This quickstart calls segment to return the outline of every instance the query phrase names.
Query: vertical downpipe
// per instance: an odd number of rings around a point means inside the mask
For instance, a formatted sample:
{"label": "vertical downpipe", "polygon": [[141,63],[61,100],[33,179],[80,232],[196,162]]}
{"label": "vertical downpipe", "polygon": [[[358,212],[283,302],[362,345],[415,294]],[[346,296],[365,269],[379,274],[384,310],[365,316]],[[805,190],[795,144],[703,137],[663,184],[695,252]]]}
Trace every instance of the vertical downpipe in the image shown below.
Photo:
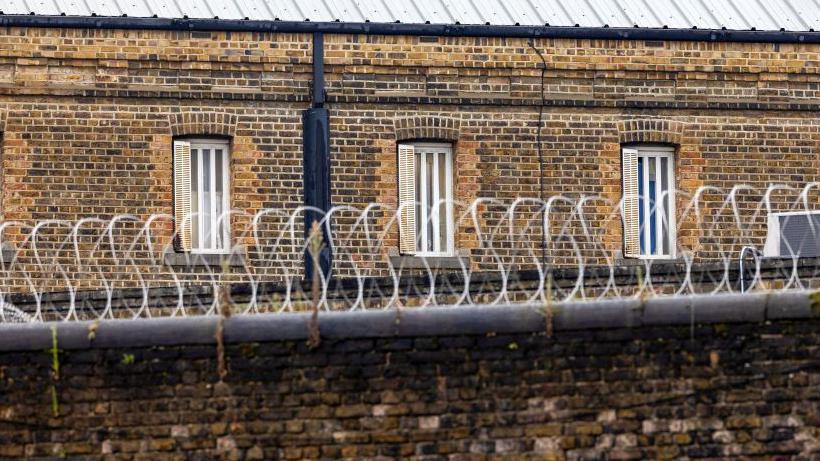
{"label": "vertical downpipe", "polygon": [[[319,256],[320,269],[325,277],[329,277],[332,264],[332,253],[330,247],[330,223],[323,221],[324,214],[331,209],[330,190],[329,116],[328,110],[324,108],[325,94],[323,50],[323,33],[314,31],[312,42],[312,106],[303,112],[303,171],[304,205],[317,210],[305,212],[305,235],[308,239],[314,221],[322,224],[322,233],[323,247]],[[307,250],[303,254],[306,280],[311,280],[313,276],[313,259]]]}

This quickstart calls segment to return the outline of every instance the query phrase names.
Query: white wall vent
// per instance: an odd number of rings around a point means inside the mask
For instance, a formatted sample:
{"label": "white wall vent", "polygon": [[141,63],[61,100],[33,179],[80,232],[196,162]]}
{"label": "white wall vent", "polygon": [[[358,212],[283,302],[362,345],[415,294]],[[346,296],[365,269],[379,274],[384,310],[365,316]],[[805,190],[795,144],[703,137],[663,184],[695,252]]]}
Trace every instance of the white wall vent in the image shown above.
{"label": "white wall vent", "polygon": [[820,257],[820,211],[800,212],[793,212],[771,213],[768,219],[768,232],[764,250],[764,256],[789,258],[800,257]]}

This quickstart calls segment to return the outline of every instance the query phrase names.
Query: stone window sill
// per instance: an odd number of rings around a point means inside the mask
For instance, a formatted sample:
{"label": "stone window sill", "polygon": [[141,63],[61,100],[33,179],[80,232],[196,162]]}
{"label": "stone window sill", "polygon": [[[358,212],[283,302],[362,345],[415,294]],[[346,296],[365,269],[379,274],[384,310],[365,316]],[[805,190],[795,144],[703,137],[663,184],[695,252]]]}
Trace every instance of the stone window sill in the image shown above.
{"label": "stone window sill", "polygon": [[685,259],[681,257],[676,258],[652,258],[648,259],[640,258],[615,258],[615,266],[639,266],[661,264],[685,264]]}
{"label": "stone window sill", "polygon": [[421,269],[450,269],[461,270],[470,268],[470,254],[469,250],[458,250],[458,254],[454,256],[421,256],[400,254],[396,249],[390,249],[389,254],[390,263],[395,269],[400,270],[404,269],[408,270]]}
{"label": "stone window sill", "polygon": [[164,265],[175,267],[209,267],[219,269],[226,265],[229,267],[240,267],[244,265],[247,258],[246,249],[241,246],[236,246],[231,253],[193,253],[177,252],[172,249],[164,253],[163,258]]}

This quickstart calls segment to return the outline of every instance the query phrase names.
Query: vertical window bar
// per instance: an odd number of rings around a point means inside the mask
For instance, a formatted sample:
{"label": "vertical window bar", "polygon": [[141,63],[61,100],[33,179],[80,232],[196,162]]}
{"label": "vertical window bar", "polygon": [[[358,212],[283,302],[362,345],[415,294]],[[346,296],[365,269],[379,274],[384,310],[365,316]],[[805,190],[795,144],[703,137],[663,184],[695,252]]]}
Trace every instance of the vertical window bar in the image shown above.
{"label": "vertical window bar", "polygon": [[655,165],[654,171],[655,175],[654,181],[655,181],[654,205],[655,211],[655,227],[656,241],[654,254],[659,255],[663,255],[663,241],[662,208],[661,204],[663,196],[663,191],[661,179],[661,160],[660,156],[654,156],[652,159]]}
{"label": "vertical window bar", "polygon": [[414,245],[416,253],[422,251],[422,230],[421,228],[423,224],[422,199],[421,176],[422,172],[421,153],[417,148],[414,152],[413,160],[415,163],[414,177],[415,185],[415,201],[414,205],[415,213],[414,215],[415,221],[414,225],[415,229],[415,240]]}
{"label": "vertical window bar", "polygon": [[656,211],[657,187],[656,178],[655,157],[649,154],[647,157],[648,168],[649,190],[648,198],[649,202],[649,217],[648,224],[650,231],[650,247],[649,251],[650,255],[655,255],[657,252],[657,234],[656,219],[657,215]]}
{"label": "vertical window bar", "polygon": [[643,202],[644,203],[645,192],[643,184],[643,167],[644,159],[638,155],[637,160],[637,186],[638,192],[638,227],[639,249],[639,254],[644,255],[646,251],[646,242],[644,236],[645,218]]}
{"label": "vertical window bar", "polygon": [[432,251],[436,253],[441,252],[441,247],[439,223],[439,203],[440,195],[438,169],[438,160],[440,153],[436,152],[431,152],[432,164],[432,173],[431,177],[432,181],[431,219],[432,226]]}
{"label": "vertical window bar", "polygon": [[446,165],[447,157],[447,153],[445,149],[437,154],[438,176],[436,179],[439,189],[439,199],[436,213],[438,218],[439,229],[437,233],[437,237],[440,243],[440,253],[446,253],[448,244],[447,235],[447,200],[446,173],[447,169]]}
{"label": "vertical window bar", "polygon": [[455,226],[453,212],[453,195],[452,172],[453,168],[452,161],[453,158],[452,149],[448,149],[445,155],[445,165],[446,171],[445,175],[446,187],[446,205],[446,215],[447,227],[445,230],[445,234],[447,243],[447,247],[445,251],[449,254],[453,254],[455,247],[454,237],[455,235]]}
{"label": "vertical window bar", "polygon": [[434,198],[433,193],[433,187],[434,179],[432,176],[433,166],[432,166],[435,156],[434,152],[426,152],[426,160],[427,164],[425,168],[427,184],[428,201],[426,205],[427,209],[427,215],[428,219],[427,226],[427,245],[426,252],[433,252],[433,241],[435,236],[433,226],[434,222],[432,218]]}
{"label": "vertical window bar", "polygon": [[676,253],[676,227],[675,204],[675,189],[674,164],[674,156],[669,156],[667,163],[668,192],[667,197],[668,236],[669,240],[669,253],[670,257],[675,257]]}
{"label": "vertical window bar", "polygon": [[224,186],[224,179],[225,175],[224,166],[224,154],[223,149],[214,148],[215,156],[215,195],[214,200],[216,209],[215,220],[217,225],[215,233],[216,237],[216,248],[225,249],[225,243],[224,234],[225,232],[225,223],[223,217],[226,212],[224,204],[225,193]]}
{"label": "vertical window bar", "polygon": [[660,165],[659,170],[661,177],[661,187],[662,195],[659,204],[661,208],[661,218],[663,242],[660,251],[665,255],[670,255],[670,246],[671,236],[669,233],[669,227],[670,223],[668,209],[669,192],[668,173],[668,158],[665,156],[660,157]]}
{"label": "vertical window bar", "polygon": [[192,191],[191,206],[190,224],[192,229],[191,236],[192,240],[191,249],[198,249],[201,241],[200,232],[199,217],[200,203],[199,203],[201,195],[200,190],[200,180],[199,176],[201,169],[199,161],[198,149],[191,148],[191,186]]}
{"label": "vertical window bar", "polygon": [[216,189],[215,185],[216,177],[216,162],[215,149],[209,149],[210,161],[211,168],[210,169],[210,188],[209,192],[210,198],[210,237],[209,248],[216,249],[217,240],[216,238],[218,230],[217,226],[216,215],[217,211],[216,206]]}
{"label": "vertical window bar", "polygon": [[647,255],[651,255],[651,237],[650,233],[651,229],[649,224],[651,219],[649,199],[650,195],[649,190],[649,158],[645,156],[642,159],[642,170],[643,190],[642,205],[644,214],[642,233],[644,237],[644,243],[643,254]]}
{"label": "vertical window bar", "polygon": [[223,247],[228,248],[230,240],[230,171],[229,150],[225,149],[222,154],[223,164],[223,202],[222,208],[225,215],[222,226],[223,228]]}
{"label": "vertical window bar", "polygon": [[199,234],[197,249],[201,249],[206,246],[205,237],[206,222],[205,221],[206,210],[205,183],[204,176],[205,172],[204,167],[205,163],[203,151],[202,149],[197,149],[198,172],[202,176],[198,182],[198,194],[199,198],[198,213],[196,217],[198,222]]}
{"label": "vertical window bar", "polygon": [[420,252],[426,252],[428,239],[427,230],[427,221],[428,217],[427,208],[428,195],[427,191],[426,152],[420,151],[419,155],[420,157],[420,163],[422,167],[417,173],[420,177],[421,183],[421,229]]}

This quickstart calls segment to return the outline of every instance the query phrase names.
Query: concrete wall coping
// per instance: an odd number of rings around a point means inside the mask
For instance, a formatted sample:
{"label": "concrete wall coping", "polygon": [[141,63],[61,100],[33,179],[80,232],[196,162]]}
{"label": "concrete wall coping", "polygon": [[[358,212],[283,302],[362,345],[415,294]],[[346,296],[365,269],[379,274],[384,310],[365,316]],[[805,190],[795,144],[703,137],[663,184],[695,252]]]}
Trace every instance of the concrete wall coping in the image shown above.
{"label": "concrete wall coping", "polygon": [[[552,306],[554,331],[714,323],[750,323],[770,321],[820,318],[820,302],[814,302],[814,292],[802,290],[770,293],[701,295],[645,299],[625,299],[557,303]],[[534,332],[545,330],[544,304],[508,304],[343,312],[319,312],[319,327],[322,338],[335,339],[441,336]],[[216,316],[199,316],[149,319],[84,321],[0,325],[0,351],[26,351],[52,348],[52,329],[56,328],[59,349],[75,349],[141,347],[215,343]],[[231,343],[306,340],[311,313],[281,313],[272,314],[235,315],[224,321],[224,341]],[[93,341],[89,334],[92,328],[95,332]]]}

